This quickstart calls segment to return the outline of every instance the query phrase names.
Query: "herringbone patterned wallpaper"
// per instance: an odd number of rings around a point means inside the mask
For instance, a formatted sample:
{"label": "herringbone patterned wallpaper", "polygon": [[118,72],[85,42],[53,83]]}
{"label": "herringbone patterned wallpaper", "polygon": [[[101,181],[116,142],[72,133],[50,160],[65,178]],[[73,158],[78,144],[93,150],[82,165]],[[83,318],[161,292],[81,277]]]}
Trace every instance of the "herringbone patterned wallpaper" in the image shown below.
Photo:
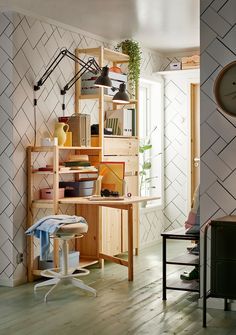
{"label": "herringbone patterned wallpaper", "polygon": [[[236,119],[225,114],[217,107],[213,91],[214,80],[221,69],[227,64],[235,60],[236,52],[236,3],[234,0],[216,1],[201,1],[201,92],[200,96],[201,104],[201,173],[200,202],[201,214],[200,212],[202,226],[210,219],[232,214],[236,214],[236,152]],[[209,301],[208,305],[215,308],[217,303],[216,298],[213,302]],[[201,233],[201,248],[203,245],[203,233]],[[210,257],[210,249],[207,255]],[[210,264],[210,259],[208,259],[208,264]]]}
{"label": "herringbone patterned wallpaper", "polygon": [[[0,126],[0,242],[0,284],[13,285],[25,280],[26,276],[26,240],[24,234],[26,226],[27,208],[26,157],[25,149],[28,145],[33,144],[34,132],[33,105],[33,85],[42,75],[51,59],[56,56],[61,48],[65,47],[73,52],[76,47],[84,48],[91,47],[96,47],[102,44],[107,47],[112,47],[112,43],[105,43],[97,38],[89,37],[83,34],[63,29],[58,26],[13,12],[0,13]],[[64,59],[39,91],[38,97],[37,120],[37,139],[39,145],[39,139],[43,136],[52,134],[54,122],[58,116],[62,116],[60,90],[74,74],[74,62]],[[156,239],[160,223],[159,215],[155,214],[156,219],[148,216],[141,219],[142,244]],[[162,68],[164,63],[160,56],[147,50],[143,50],[142,73],[148,75]],[[66,114],[71,115],[74,111],[74,92],[72,88],[66,95]],[[91,114],[92,122],[97,122],[97,113],[96,103],[91,102],[82,106],[82,110]],[[24,252],[24,263],[17,265],[16,256],[18,252]]]}
{"label": "herringbone patterned wallpaper", "polygon": [[225,114],[217,107],[213,91],[214,80],[221,69],[231,61],[235,61],[236,51],[236,3],[234,0],[222,1],[201,1],[201,103],[201,223],[203,224],[213,217],[219,217],[226,214],[235,214],[236,201],[236,119]]}
{"label": "herringbone patterned wallpaper", "polygon": [[187,214],[187,177],[188,165],[187,156],[188,142],[189,134],[188,136],[187,99],[187,92],[188,88],[187,83],[187,79],[183,77],[177,77],[175,74],[165,77],[165,113],[164,136],[165,153],[164,160],[164,175],[165,205],[164,209],[165,225],[165,229],[168,230],[174,229],[179,227],[183,227]]}

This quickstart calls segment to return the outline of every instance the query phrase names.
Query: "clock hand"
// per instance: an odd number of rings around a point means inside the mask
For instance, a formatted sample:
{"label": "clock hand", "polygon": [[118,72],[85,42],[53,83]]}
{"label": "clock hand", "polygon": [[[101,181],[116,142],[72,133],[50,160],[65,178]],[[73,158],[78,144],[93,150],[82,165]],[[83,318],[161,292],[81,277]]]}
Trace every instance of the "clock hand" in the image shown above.
{"label": "clock hand", "polygon": [[236,94],[236,91],[233,91],[233,92],[223,95],[225,96],[229,96],[235,94]]}

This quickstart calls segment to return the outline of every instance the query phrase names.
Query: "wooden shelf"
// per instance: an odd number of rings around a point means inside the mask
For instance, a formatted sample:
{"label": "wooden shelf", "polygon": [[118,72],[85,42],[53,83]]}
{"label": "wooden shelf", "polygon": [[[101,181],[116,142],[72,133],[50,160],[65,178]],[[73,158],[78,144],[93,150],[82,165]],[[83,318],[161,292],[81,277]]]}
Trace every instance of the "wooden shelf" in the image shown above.
{"label": "wooden shelf", "polygon": [[[104,60],[107,60],[112,62],[121,63],[128,63],[129,61],[129,56],[125,54],[112,50],[105,48],[103,48],[103,52]],[[81,54],[85,54],[90,56],[99,57],[100,55],[100,48],[88,48],[86,49],[76,49],[76,52]]]}
{"label": "wooden shelf", "polygon": [[53,171],[32,171],[32,174],[37,175],[53,175]]}
{"label": "wooden shelf", "polygon": [[47,208],[52,209],[53,207],[53,200],[43,199],[39,199],[37,200],[33,200],[32,203],[32,208],[39,208],[37,209],[43,208]]}
{"label": "wooden shelf", "polygon": [[79,263],[80,267],[83,267],[81,268],[95,264],[99,263],[98,262],[98,259],[91,258],[81,257],[80,258]]}
{"label": "wooden shelf", "polygon": [[41,272],[44,270],[33,270],[32,273],[34,276],[41,276]]}
{"label": "wooden shelf", "polygon": [[128,139],[138,139],[138,137],[136,136],[130,136],[116,135],[104,135],[104,138],[116,138],[123,139],[121,138]]}
{"label": "wooden shelf", "polygon": [[[92,170],[90,171],[76,170],[70,169],[72,170],[59,170],[58,174],[95,174],[99,172],[97,171]],[[55,174],[51,171],[33,171],[32,174],[37,175],[52,175]]]}
{"label": "wooden shelf", "polygon": [[166,263],[167,264],[187,265],[198,265],[199,263],[199,256],[191,254],[187,253],[189,254],[183,254],[170,260],[167,260]]}
{"label": "wooden shelf", "polygon": [[70,147],[58,147],[60,151],[61,150],[100,150],[103,148],[99,147],[87,146],[86,148],[85,146],[81,147],[72,146]]}
{"label": "wooden shelf", "polygon": [[[96,147],[90,146],[84,147],[86,146],[81,147],[77,146],[70,146],[72,147],[66,146],[59,146],[58,145],[58,150],[98,150],[98,151],[102,149],[101,147]],[[57,146],[28,146],[30,147],[32,152],[53,152],[53,151]]]}

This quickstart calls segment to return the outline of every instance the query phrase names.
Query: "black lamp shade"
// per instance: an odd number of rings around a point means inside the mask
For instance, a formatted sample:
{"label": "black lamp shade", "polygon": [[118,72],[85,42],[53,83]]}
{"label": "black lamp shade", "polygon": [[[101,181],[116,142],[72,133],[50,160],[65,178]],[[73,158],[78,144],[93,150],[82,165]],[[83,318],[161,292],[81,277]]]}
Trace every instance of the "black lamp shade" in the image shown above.
{"label": "black lamp shade", "polygon": [[111,80],[108,75],[109,73],[109,68],[106,66],[102,68],[102,70],[101,74],[96,80],[94,84],[94,86],[102,87],[106,87],[108,88],[112,87],[112,84]]}
{"label": "black lamp shade", "polygon": [[112,100],[115,103],[125,104],[129,103],[129,97],[127,93],[126,92],[126,86],[123,82],[122,84],[120,84],[119,90],[114,96]]}

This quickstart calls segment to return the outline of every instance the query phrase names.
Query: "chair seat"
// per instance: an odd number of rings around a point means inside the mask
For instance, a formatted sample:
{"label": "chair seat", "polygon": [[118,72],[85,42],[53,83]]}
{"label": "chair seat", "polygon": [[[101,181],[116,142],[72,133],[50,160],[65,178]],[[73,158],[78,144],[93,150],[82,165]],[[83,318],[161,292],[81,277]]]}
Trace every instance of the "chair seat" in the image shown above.
{"label": "chair seat", "polygon": [[61,226],[56,233],[56,235],[71,234],[77,235],[87,233],[88,229],[88,225],[84,223],[80,223],[78,222],[79,223],[68,224]]}

